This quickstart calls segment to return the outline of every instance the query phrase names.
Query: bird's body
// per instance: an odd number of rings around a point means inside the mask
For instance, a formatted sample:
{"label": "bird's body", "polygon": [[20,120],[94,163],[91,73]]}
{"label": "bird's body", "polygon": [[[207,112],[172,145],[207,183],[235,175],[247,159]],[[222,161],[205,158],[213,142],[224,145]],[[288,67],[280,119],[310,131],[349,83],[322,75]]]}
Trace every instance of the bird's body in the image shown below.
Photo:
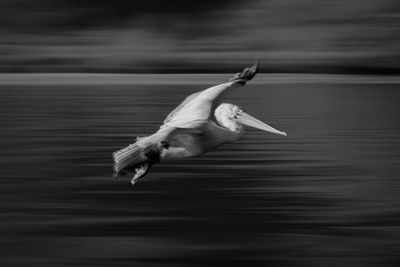
{"label": "bird's body", "polygon": [[139,178],[144,176],[153,164],[165,159],[197,156],[214,149],[226,143],[232,142],[241,137],[244,133],[246,125],[283,135],[285,134],[258,120],[248,114],[235,105],[226,103],[221,103],[221,98],[235,88],[244,85],[246,81],[252,79],[258,71],[258,63],[253,66],[244,70],[240,73],[236,74],[230,81],[207,89],[189,96],[165,118],[164,123],[156,133],[146,137],[140,138],[133,144],[125,148],[118,151],[113,154],[115,164],[114,169],[117,174],[127,170],[135,170],[135,175],[131,182],[133,183]]}
{"label": "bird's body", "polygon": [[241,137],[244,133],[244,128],[239,129],[237,132],[233,132],[219,125],[212,120],[207,121],[209,122],[203,124],[199,131],[195,131],[191,132],[174,134],[168,136],[168,141],[167,141],[170,145],[169,149],[163,150],[163,158],[191,157],[199,155],[212,150],[226,143],[232,142],[236,140]]}

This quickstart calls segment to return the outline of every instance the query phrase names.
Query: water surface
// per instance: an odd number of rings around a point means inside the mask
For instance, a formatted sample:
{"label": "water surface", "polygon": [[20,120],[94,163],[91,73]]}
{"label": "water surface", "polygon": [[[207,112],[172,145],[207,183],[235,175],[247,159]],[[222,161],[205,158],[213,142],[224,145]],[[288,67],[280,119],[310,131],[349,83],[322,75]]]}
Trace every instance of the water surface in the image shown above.
{"label": "water surface", "polygon": [[168,162],[155,166],[150,174],[131,187],[128,180],[113,180],[112,172],[111,152],[131,143],[135,135],[144,135],[155,132],[167,113],[189,94],[212,85],[205,77],[195,81],[185,76],[175,77],[165,85],[158,81],[153,83],[149,75],[149,82],[90,84],[68,83],[9,83],[0,85],[1,163],[0,197],[1,266],[307,266],[396,266],[400,249],[400,183],[399,178],[400,140],[399,110],[400,92],[398,83],[374,83],[367,78],[334,83],[330,79],[310,82],[297,76],[288,83],[284,76],[271,82],[256,82],[238,90],[225,101],[237,104],[256,117],[288,133],[288,138],[249,129],[244,138],[201,157]]}

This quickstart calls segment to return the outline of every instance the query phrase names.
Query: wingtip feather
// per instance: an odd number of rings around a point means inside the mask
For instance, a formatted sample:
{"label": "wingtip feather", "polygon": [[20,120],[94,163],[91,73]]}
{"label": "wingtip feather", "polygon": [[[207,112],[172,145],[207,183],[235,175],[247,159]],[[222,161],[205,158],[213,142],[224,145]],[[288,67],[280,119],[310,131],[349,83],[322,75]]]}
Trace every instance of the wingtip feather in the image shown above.
{"label": "wingtip feather", "polygon": [[242,72],[235,74],[231,81],[238,82],[244,84],[248,81],[252,79],[258,72],[259,70],[260,62],[259,58],[256,58],[255,62],[251,67],[245,68]]}

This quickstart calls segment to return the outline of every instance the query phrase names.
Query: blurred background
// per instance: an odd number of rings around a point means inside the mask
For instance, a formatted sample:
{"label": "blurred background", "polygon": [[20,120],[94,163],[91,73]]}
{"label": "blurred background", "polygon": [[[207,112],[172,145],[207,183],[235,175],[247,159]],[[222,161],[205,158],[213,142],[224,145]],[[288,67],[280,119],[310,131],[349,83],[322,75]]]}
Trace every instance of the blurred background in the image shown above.
{"label": "blurred background", "polygon": [[[58,266],[124,266],[167,267],[186,266],[363,267],[399,266],[400,258],[400,104],[400,2],[393,0],[251,0],[156,1],[90,0],[0,0],[0,266]],[[257,57],[261,59],[261,72],[250,82],[227,97],[225,102],[237,104],[256,117],[288,133],[287,138],[249,129],[242,139],[199,157],[167,162],[154,166],[149,174],[132,187],[128,179],[114,180],[112,174],[112,152],[133,142],[135,136],[148,135],[156,131],[167,114],[188,95],[230,79],[233,74],[250,65]]]}
{"label": "blurred background", "polygon": [[400,3],[395,0],[340,0],[334,1],[256,0],[252,1],[202,0],[141,1],[73,0],[0,0],[0,72],[99,72],[154,73],[233,72],[233,66],[245,64],[259,56],[265,63],[262,72],[333,73],[400,73],[400,33],[399,28]]}

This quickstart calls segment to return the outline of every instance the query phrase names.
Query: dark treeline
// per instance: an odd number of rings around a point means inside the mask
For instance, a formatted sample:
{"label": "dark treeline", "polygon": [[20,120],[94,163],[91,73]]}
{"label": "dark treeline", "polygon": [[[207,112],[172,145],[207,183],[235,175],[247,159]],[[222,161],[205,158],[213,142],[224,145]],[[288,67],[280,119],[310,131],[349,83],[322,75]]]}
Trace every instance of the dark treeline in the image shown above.
{"label": "dark treeline", "polygon": [[159,1],[85,0],[81,1],[55,0],[0,0],[0,72],[100,72],[155,73],[224,72],[232,72],[257,57],[262,59],[264,72],[345,73],[362,73],[391,74],[400,73],[400,3],[394,0],[320,1],[316,0],[298,1],[293,0],[215,1]]}

